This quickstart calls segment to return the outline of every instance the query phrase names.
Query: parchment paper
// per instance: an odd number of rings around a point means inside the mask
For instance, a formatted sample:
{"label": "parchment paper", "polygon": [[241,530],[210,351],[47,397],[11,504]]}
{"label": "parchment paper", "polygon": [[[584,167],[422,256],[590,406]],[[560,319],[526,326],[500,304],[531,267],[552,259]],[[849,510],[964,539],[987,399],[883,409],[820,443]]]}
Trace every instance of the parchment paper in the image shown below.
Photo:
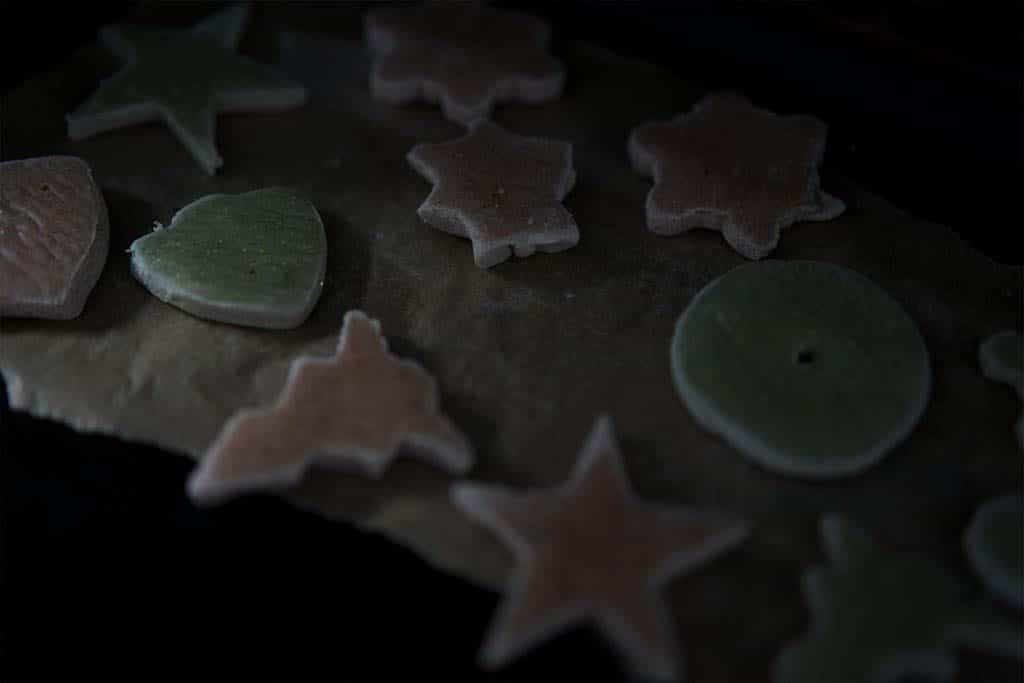
{"label": "parchment paper", "polygon": [[[689,679],[762,680],[780,646],[806,629],[807,613],[798,589],[800,572],[821,558],[816,521],[827,510],[847,514],[896,551],[921,553],[976,584],[963,567],[959,536],[976,506],[992,495],[1021,490],[1021,456],[1011,431],[1019,408],[1010,389],[984,380],[976,365],[978,343],[992,332],[1022,326],[1022,268],[1001,266],[973,250],[948,228],[914,219],[824,168],[823,187],[848,203],[847,213],[828,223],[800,223],[785,232],[773,258],[818,259],[852,267],[887,290],[919,324],[930,350],[935,379],[930,403],[918,429],[886,459],[863,475],[832,482],[801,481],[770,474],[698,428],[674,392],[667,354],[674,321],[701,286],[744,261],[714,232],[659,238],[644,227],[644,200],[651,183],[630,170],[625,143],[632,126],[687,110],[706,91],[663,70],[578,44],[560,50],[570,73],[564,98],[548,104],[500,106],[494,120],[514,132],[573,141],[578,181],[565,203],[582,230],[580,245],[564,253],[511,260],[487,271],[474,266],[469,242],[439,232],[419,222],[415,210],[431,188],[403,160],[414,143],[453,138],[463,130],[426,104],[397,109],[371,101],[356,12],[340,34],[317,34],[279,19],[270,42],[270,10],[260,12],[253,56],[278,66],[312,90],[309,105],[292,113],[219,116],[217,137],[226,164],[216,177],[206,177],[163,125],[136,126],[73,144],[67,140],[62,117],[117,65],[95,47],[14,91],[4,102],[5,159],[61,153],[81,156],[91,164],[110,209],[112,253],[80,319],[70,321],[3,320],[0,360],[12,408],[198,457],[234,410],[270,403],[280,391],[291,359],[333,350],[345,311],[357,307],[380,320],[395,352],[421,361],[440,381],[444,408],[473,441],[479,458],[471,478],[525,486],[556,484],[566,476],[597,413],[610,412],[621,438],[630,474],[639,493],[653,500],[723,509],[748,519],[754,532],[743,548],[672,584],[670,592]],[[127,245],[205,193],[245,191],[272,185],[294,186],[306,193],[323,215],[330,251],[323,295],[307,323],[292,331],[258,330],[203,321],[154,299],[129,273]],[[448,504],[446,475],[403,461],[378,482],[317,469],[286,496],[300,506],[387,535],[443,569],[484,585],[498,587],[511,567],[511,554]]]}

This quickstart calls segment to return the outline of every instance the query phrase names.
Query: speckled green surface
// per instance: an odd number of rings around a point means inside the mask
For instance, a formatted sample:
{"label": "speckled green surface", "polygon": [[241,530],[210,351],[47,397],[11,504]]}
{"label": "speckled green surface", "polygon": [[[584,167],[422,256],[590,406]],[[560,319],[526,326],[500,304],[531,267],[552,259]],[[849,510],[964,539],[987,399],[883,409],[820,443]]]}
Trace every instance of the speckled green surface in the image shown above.
{"label": "speckled green surface", "polygon": [[311,203],[296,192],[281,188],[269,188],[236,195],[212,195],[199,199],[176,214],[171,224],[136,240],[130,247],[133,274],[158,297],[200,317],[260,326],[295,326],[291,324],[269,324],[275,321],[298,324],[310,311],[322,288],[326,259],[326,240],[320,217]]}
{"label": "speckled green surface", "polygon": [[770,261],[738,267],[709,285],[696,297],[679,320],[671,348],[674,375],[680,394],[698,421],[764,466],[782,473],[811,476],[833,476],[857,472],[881,458],[891,445],[907,433],[923,409],[930,383],[929,355],[917,328],[896,302],[866,278],[846,268],[827,263]]}
{"label": "speckled green surface", "polygon": [[891,681],[909,673],[927,676],[931,680],[949,680],[956,671],[956,646],[968,644],[984,650],[1005,654],[1020,652],[1022,635],[1019,624],[1001,614],[967,587],[940,569],[913,556],[889,552],[877,545],[866,531],[838,516],[826,516],[821,523],[822,541],[830,563],[813,568],[804,575],[804,592],[812,614],[810,633],[786,648],[776,663],[777,683],[838,683],[844,681]]}

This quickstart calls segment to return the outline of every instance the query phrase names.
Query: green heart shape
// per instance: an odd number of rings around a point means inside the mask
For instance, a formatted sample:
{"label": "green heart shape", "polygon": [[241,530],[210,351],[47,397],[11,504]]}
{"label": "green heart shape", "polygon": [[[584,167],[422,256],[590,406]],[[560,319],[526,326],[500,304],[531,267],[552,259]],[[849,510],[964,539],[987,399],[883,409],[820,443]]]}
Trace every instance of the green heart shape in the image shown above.
{"label": "green heart shape", "polygon": [[175,214],[170,224],[135,241],[130,247],[132,274],[157,298],[199,317],[238,325],[285,330],[299,325],[308,317],[322,290],[326,266],[326,239],[320,215],[308,200],[289,189],[269,188],[236,195],[215,194],[202,197]]}

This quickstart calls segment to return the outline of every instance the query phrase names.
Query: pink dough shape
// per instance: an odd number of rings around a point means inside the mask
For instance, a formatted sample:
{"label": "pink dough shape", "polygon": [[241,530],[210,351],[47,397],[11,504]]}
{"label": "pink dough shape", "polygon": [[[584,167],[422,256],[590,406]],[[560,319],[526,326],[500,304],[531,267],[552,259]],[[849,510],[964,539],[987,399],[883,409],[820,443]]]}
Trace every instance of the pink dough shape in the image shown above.
{"label": "pink dough shape", "polygon": [[68,156],[53,156],[0,163],[0,316],[69,319],[79,316],[105,264],[108,248],[109,230],[106,206],[88,165],[80,159]]}
{"label": "pink dough shape", "polygon": [[737,252],[750,259],[761,259],[776,248],[783,229],[799,221],[832,220],[846,209],[843,202],[821,190],[818,169],[825,152],[826,124],[810,116],[781,116],[753,106],[748,99],[736,94],[711,94],[697,103],[693,110],[666,123],[646,123],[633,130],[627,146],[635,171],[654,178],[654,186],[648,194],[646,205],[648,229],[660,235],[673,235],[700,227],[718,231]]}
{"label": "pink dough shape", "polygon": [[435,186],[418,210],[420,219],[439,230],[470,239],[473,245],[474,260],[479,267],[488,268],[505,260],[513,253],[524,258],[535,251],[558,252],[575,246],[579,240],[578,228],[572,216],[560,203],[576,183],[571,143],[515,135],[484,119],[471,125],[471,132],[461,138],[437,144],[419,144],[408,153],[407,161]]}
{"label": "pink dough shape", "polygon": [[421,100],[440,104],[446,118],[465,124],[489,115],[496,103],[511,100],[538,102],[558,98],[564,86],[565,68],[548,53],[550,30],[540,18],[517,12],[494,9],[470,2],[429,2],[412,8],[392,8],[369,11],[365,17],[365,34],[370,49],[376,57],[371,74],[371,87],[374,97],[390,103],[400,104]]}
{"label": "pink dough shape", "polygon": [[336,354],[329,358],[302,357],[294,362],[281,397],[272,408],[260,410],[243,410],[230,418],[188,482],[189,494],[198,503],[214,503],[246,492],[296,483],[313,462],[380,477],[404,444],[412,447],[409,452],[449,472],[460,473],[470,468],[473,458],[470,443],[439,410],[439,393],[435,380],[417,364],[391,355],[378,323],[357,310],[346,313]]}
{"label": "pink dough shape", "polygon": [[652,503],[639,498],[630,487],[610,418],[604,415],[595,422],[568,482],[554,489],[516,492],[501,486],[463,483],[452,485],[452,500],[464,513],[490,530],[517,555],[518,567],[480,655],[486,666],[498,666],[582,620],[592,620],[622,652],[635,673],[660,679],[679,675],[679,664],[670,617],[658,592],[673,575],[698,567],[739,544],[747,535],[747,524],[724,515]]}

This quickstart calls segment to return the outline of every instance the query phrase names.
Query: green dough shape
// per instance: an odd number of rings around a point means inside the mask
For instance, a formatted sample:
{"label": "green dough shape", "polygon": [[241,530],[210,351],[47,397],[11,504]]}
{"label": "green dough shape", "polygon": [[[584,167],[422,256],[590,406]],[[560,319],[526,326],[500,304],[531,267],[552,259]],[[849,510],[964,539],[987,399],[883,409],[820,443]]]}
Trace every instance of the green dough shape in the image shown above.
{"label": "green dough shape", "polygon": [[272,69],[234,53],[250,13],[248,5],[230,7],[211,16],[185,31],[136,26],[110,26],[100,30],[99,39],[103,45],[127,63],[121,71],[104,81],[92,96],[67,118],[69,138],[78,140],[121,127],[157,120],[164,121],[205,171],[212,175],[223,163],[214,143],[216,112],[275,111],[294,107],[306,101],[306,90]]}
{"label": "green dough shape", "polygon": [[[979,348],[979,362],[983,375],[990,380],[1011,385],[1020,397],[1024,400],[1024,338],[1020,333],[1013,331],[1004,331],[988,337]],[[1024,412],[1016,423],[1015,429],[1020,446],[1024,450]]]}
{"label": "green dough shape", "polygon": [[321,219],[313,204],[295,192],[280,188],[269,188],[236,195],[207,195],[180,210],[168,225],[135,241],[130,247],[132,272],[137,279],[158,298],[199,317],[245,326],[285,329],[299,326],[310,313],[321,293],[326,267],[326,239]]}
{"label": "green dough shape", "polygon": [[935,561],[895,555],[877,546],[867,533],[839,517],[829,515],[821,521],[821,532],[829,565],[813,567],[803,575],[802,588],[811,612],[810,633],[785,648],[775,662],[776,683],[838,683],[847,681],[884,682],[915,675],[942,681],[953,679],[955,672],[955,646],[966,645],[997,654],[1024,659],[1024,636],[1019,625],[1002,617],[991,603],[970,594],[957,580],[937,569]]}
{"label": "green dough shape", "polygon": [[767,261],[737,267],[703,288],[678,320],[670,350],[674,380],[681,398],[701,426],[721,436],[742,453],[770,470],[791,475],[825,478],[856,474],[879,460],[911,431],[923,412],[930,392],[929,354],[915,324],[887,294],[863,276],[834,264],[805,261]]}
{"label": "green dough shape", "polygon": [[1011,495],[993,499],[981,507],[973,517],[964,535],[964,547],[969,564],[981,580],[995,595],[1020,609],[1024,609],[1024,497]]}

